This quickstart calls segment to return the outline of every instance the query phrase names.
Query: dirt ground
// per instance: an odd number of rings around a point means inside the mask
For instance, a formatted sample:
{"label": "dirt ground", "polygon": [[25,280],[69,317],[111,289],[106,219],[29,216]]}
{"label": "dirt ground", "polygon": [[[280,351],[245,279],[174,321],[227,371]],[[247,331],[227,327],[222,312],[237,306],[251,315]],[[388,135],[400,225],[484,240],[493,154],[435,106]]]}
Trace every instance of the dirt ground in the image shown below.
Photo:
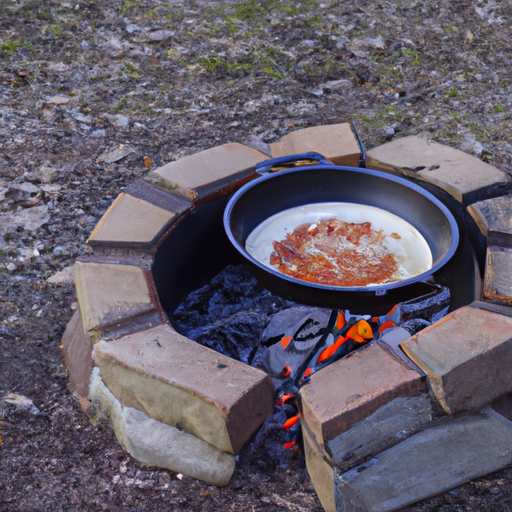
{"label": "dirt ground", "polygon": [[[230,486],[221,490],[166,470],[144,467],[126,455],[108,426],[91,426],[68,389],[68,380],[59,347],[62,334],[77,304],[72,282],[60,273],[88,251],[85,241],[99,219],[123,187],[152,169],[189,154],[227,142],[273,142],[292,130],[323,124],[353,121],[367,149],[404,135],[421,135],[466,151],[509,173],[512,161],[511,0],[362,1],[192,0],[0,0],[0,435],[0,511],[154,511],[321,511],[299,450],[278,458],[261,450],[265,432],[242,452]],[[510,511],[512,470],[507,469],[411,507],[409,512]]]}

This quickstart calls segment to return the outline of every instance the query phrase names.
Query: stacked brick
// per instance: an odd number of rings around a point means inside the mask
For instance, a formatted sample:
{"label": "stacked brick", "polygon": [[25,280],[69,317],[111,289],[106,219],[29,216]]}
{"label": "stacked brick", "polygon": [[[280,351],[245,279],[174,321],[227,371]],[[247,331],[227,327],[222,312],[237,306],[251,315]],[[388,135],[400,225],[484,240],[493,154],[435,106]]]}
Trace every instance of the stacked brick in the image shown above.
{"label": "stacked brick", "polygon": [[[219,487],[228,484],[235,465],[235,457],[272,410],[274,398],[271,379],[262,372],[221,355],[176,333],[165,313],[197,284],[197,277],[182,270],[192,260],[199,268],[214,271],[216,261],[222,261],[222,248],[201,255],[201,244],[187,233],[209,237],[212,218],[220,216],[228,194],[256,176],[253,166],[271,156],[316,151],[338,164],[357,166],[363,153],[348,123],[296,131],[261,151],[238,143],[226,144],[165,165],[127,187],[112,204],[88,240],[94,254],[76,261],[75,276],[79,307],[64,333],[63,350],[72,389],[93,421],[109,421],[122,445],[138,460],[191,475]],[[372,344],[331,365],[328,372],[317,372],[301,390],[299,398],[307,467],[322,505],[328,511],[392,511],[424,499],[511,464],[512,419],[510,402],[512,349],[512,280],[512,226],[509,222],[512,199],[506,174],[460,151],[416,137],[406,137],[369,151],[366,167],[384,170],[443,190],[456,199],[465,213],[469,231],[487,255],[481,299],[456,311],[393,348],[383,343]]]}
{"label": "stacked brick", "polygon": [[[282,144],[261,151],[239,143],[229,143],[169,163],[131,184],[118,196],[97,225],[88,241],[94,254],[79,259],[75,265],[75,279],[79,308],[69,323],[63,338],[63,353],[69,372],[71,386],[92,421],[109,421],[126,450],[140,461],[181,472],[218,486],[227,486],[235,465],[235,457],[272,411],[274,404],[272,379],[263,372],[217,353],[176,333],[166,316],[185,294],[191,292],[208,271],[213,272],[215,260],[225,264],[223,250],[215,238],[214,219],[221,226],[222,210],[229,194],[259,174],[253,172],[256,164],[278,154]],[[358,163],[362,153],[357,140],[348,123],[321,128],[322,133],[306,133],[306,139],[314,146],[327,143],[326,156],[346,164]]]}
{"label": "stacked brick", "polygon": [[[507,256],[510,250],[512,196],[508,195],[509,184],[505,174],[473,157],[456,150],[415,137],[406,137],[369,151],[366,165],[444,189],[467,210],[466,221],[476,243],[485,244],[487,255],[482,299],[453,312],[417,334],[401,342],[395,351],[378,343],[335,363],[334,373],[314,375],[308,385],[301,390],[302,415],[307,467],[325,511],[388,512],[428,498],[511,464],[512,419],[509,394],[512,390],[512,381],[509,370],[512,359],[512,311],[509,307],[512,297]],[[405,366],[404,354],[409,358],[410,364]]]}

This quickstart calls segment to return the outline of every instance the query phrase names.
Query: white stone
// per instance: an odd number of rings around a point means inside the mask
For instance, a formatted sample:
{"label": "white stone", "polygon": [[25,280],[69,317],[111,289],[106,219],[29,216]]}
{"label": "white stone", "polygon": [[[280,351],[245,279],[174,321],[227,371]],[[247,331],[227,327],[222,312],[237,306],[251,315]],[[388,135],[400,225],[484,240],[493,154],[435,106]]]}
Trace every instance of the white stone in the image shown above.
{"label": "white stone", "polygon": [[46,283],[59,285],[64,284],[74,284],[74,266],[68,266],[52,275],[51,277],[46,280]]}

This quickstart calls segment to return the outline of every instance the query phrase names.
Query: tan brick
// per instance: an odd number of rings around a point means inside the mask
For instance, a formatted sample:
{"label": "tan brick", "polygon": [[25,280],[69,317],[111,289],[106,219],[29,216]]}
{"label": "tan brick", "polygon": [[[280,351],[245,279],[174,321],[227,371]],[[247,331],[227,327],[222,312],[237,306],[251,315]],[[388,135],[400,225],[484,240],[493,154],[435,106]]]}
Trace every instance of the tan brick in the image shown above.
{"label": "tan brick", "polygon": [[165,165],[148,174],[144,179],[157,187],[190,201],[197,201],[226,187],[247,179],[253,174],[252,168],[261,161],[267,160],[268,156],[254,149],[239,143],[228,143],[183,158]]}
{"label": "tan brick", "polygon": [[361,156],[361,149],[358,140],[349,123],[342,123],[338,124],[306,128],[292,132],[282,137],[280,141],[275,143],[270,144],[271,152],[273,158],[289,155],[309,152],[314,151],[324,156],[335,164],[358,167]]}
{"label": "tan brick", "polygon": [[109,342],[100,341],[95,347],[94,357],[106,386],[122,404],[143,411],[150,417],[194,435],[222,451],[236,454],[260,426],[273,409],[273,386],[270,377],[261,371],[234,360],[198,344],[175,332],[170,326],[162,325]]}
{"label": "tan brick", "polygon": [[505,173],[462,151],[414,136],[408,136],[393,141],[368,151],[367,167],[379,169],[392,169],[408,171],[445,190],[453,196],[460,202],[466,205],[476,201],[497,195],[498,191],[505,189],[509,182]]}
{"label": "tan brick", "polygon": [[69,373],[70,385],[71,391],[83,398],[88,396],[91,373],[94,366],[94,362],[92,356],[92,342],[90,336],[84,329],[81,314],[79,309],[77,309],[66,327],[62,340],[62,352],[65,363]]}
{"label": "tan brick", "polygon": [[512,248],[499,248],[491,247],[487,249],[487,253],[484,283],[484,297],[492,301],[506,305],[512,306]]}
{"label": "tan brick", "polygon": [[176,472],[180,472],[209,484],[222,487],[228,484],[235,467],[235,457],[231,454],[219,451],[207,443],[187,433],[148,417],[145,413],[130,407],[123,406],[110,392],[103,382],[96,367],[92,373],[89,397],[93,404],[91,421],[95,423],[99,421],[108,421],[112,427],[120,443],[135,459],[144,464],[168,469]]}
{"label": "tan brick", "polygon": [[154,310],[145,276],[143,269],[137,266],[105,263],[97,263],[89,261],[76,261],[75,266],[75,279],[76,289],[84,326],[87,331],[115,326],[119,326],[128,319],[148,313]]}
{"label": "tan brick", "polygon": [[335,472],[334,467],[330,458],[324,447],[317,442],[314,436],[307,428],[303,426],[302,430],[306,463],[306,467],[320,502],[326,512],[336,512],[334,497],[334,476]]}
{"label": "tan brick", "polygon": [[93,247],[108,245],[114,246],[143,247],[149,248],[154,246],[172,223],[187,207],[187,203],[172,205],[176,208],[163,208],[152,203],[125,193],[121,193],[112,204],[100,220],[87,242]]}
{"label": "tan brick", "polygon": [[426,373],[435,396],[447,413],[452,414],[482,408],[496,399],[512,390],[512,376],[510,369],[512,362],[512,318],[489,311],[471,307],[464,307],[453,312],[401,344],[407,355]]}
{"label": "tan brick", "polygon": [[424,384],[419,374],[379,345],[375,344],[353,353],[349,356],[330,365],[312,376],[311,381],[301,389],[300,394],[304,421],[320,444],[327,442],[365,418],[383,405],[400,396],[415,396],[420,394]]}

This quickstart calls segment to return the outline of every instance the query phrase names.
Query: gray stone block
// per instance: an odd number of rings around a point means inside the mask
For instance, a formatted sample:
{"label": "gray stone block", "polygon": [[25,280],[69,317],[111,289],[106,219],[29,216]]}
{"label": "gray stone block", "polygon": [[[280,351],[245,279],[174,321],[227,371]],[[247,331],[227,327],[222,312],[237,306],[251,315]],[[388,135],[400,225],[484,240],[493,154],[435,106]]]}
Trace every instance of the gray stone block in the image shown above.
{"label": "gray stone block", "polygon": [[222,451],[236,454],[257,430],[272,411],[275,400],[271,378],[260,370],[236,361],[178,334],[168,324],[157,327],[122,337],[117,340],[106,342],[102,340],[96,344],[93,356],[106,386],[123,405],[140,410],[152,418],[191,434]]}
{"label": "gray stone block", "polygon": [[368,151],[367,160],[367,167],[402,172],[411,176],[415,175],[426,181],[443,189],[465,205],[504,193],[509,188],[509,181],[506,174],[477,158],[451,147],[425,140],[416,136],[407,136],[393,141]]}
{"label": "gray stone block", "polygon": [[343,474],[336,474],[335,479],[335,494],[336,510],[346,512],[388,512],[398,510],[406,506],[431,497],[463,484],[471,480],[502,469],[512,463],[512,423],[490,409],[486,409],[480,413],[462,416],[416,434],[365,463]]}
{"label": "gray stone block", "polygon": [[484,297],[494,302],[508,306],[512,305],[512,248],[499,248],[489,247],[487,251],[487,256],[484,283]]}
{"label": "gray stone block", "polygon": [[302,420],[308,427],[319,444],[323,444],[348,430],[387,403],[400,396],[419,396],[425,388],[424,378],[398,358],[378,344],[372,344],[353,352],[348,356],[330,365],[327,371],[320,371],[314,374],[309,382],[300,389],[299,397],[302,409]]}
{"label": "gray stone block", "polygon": [[357,465],[403,441],[420,430],[426,428],[432,419],[432,404],[427,395],[413,397],[399,397],[386,404],[365,419],[347,431],[327,442],[327,448],[331,455],[334,463],[340,471],[344,472]]}
{"label": "gray stone block", "polygon": [[332,162],[337,165],[344,165],[358,167],[362,156],[360,144],[357,137],[349,123],[341,123],[337,124],[311,127],[298,130],[291,132],[284,136],[277,142],[269,144],[273,158],[295,154],[306,153],[311,151],[319,153]]}
{"label": "gray stone block", "polygon": [[252,170],[254,166],[263,161],[268,159],[267,155],[257,150],[239,143],[227,143],[183,158],[169,163],[147,174],[143,179],[158,188],[171,193],[188,201],[197,202],[228,187],[242,184],[247,180],[258,176]]}
{"label": "gray stone block", "polygon": [[493,245],[501,247],[512,247],[512,217],[510,213],[512,208],[512,195],[506,195],[477,202],[467,207],[468,211],[478,226],[481,232],[486,237],[489,246]]}

